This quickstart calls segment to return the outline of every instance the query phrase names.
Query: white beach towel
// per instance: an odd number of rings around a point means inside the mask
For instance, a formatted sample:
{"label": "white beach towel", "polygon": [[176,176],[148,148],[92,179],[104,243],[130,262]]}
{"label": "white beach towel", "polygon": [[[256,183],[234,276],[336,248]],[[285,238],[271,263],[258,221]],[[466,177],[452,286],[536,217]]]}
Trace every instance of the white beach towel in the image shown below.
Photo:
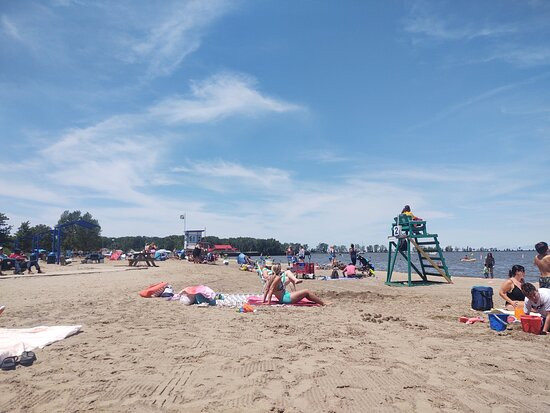
{"label": "white beach towel", "polygon": [[0,328],[0,363],[5,357],[15,356],[19,356],[25,351],[30,351],[36,348],[41,348],[60,340],[77,333],[81,329],[81,325],[74,326],[40,326],[32,328],[16,329],[6,329]]}

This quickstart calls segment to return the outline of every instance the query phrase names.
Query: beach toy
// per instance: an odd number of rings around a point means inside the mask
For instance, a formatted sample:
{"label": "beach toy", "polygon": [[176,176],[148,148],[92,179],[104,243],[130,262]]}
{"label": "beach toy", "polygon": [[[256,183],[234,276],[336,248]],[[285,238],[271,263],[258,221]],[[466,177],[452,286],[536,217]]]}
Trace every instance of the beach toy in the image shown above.
{"label": "beach toy", "polygon": [[536,334],[540,334],[542,327],[542,318],[537,316],[526,315],[522,315],[520,318],[522,326],[523,331],[529,333]]}
{"label": "beach toy", "polygon": [[462,323],[469,324],[473,324],[477,322],[485,322],[484,318],[482,317],[475,317],[471,318],[463,316],[459,318],[459,321]]}
{"label": "beach toy", "polygon": [[487,316],[489,316],[489,320],[490,328],[496,331],[503,331],[506,329],[508,316],[507,314],[494,314],[491,313]]}
{"label": "beach toy", "polygon": [[244,304],[244,305],[240,307],[237,311],[241,313],[245,313],[254,312],[254,311],[253,307],[248,304]]}
{"label": "beach toy", "polygon": [[524,310],[523,305],[519,305],[521,306],[516,307],[514,311],[514,315],[516,319],[520,320],[522,315],[526,314],[524,312]]}

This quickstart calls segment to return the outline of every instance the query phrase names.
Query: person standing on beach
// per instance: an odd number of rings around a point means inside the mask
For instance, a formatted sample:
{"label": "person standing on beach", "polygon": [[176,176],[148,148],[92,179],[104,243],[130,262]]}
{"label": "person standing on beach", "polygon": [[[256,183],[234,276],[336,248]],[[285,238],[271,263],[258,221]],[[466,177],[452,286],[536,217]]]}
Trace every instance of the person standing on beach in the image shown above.
{"label": "person standing on beach", "polygon": [[293,255],[293,250],[291,246],[288,246],[287,250],[286,251],[287,262],[288,266],[291,266],[292,262]]}
{"label": "person standing on beach", "polygon": [[38,261],[38,254],[35,250],[33,253],[32,251],[29,257],[29,260],[27,268],[29,274],[32,274],[32,266],[36,267],[38,273],[43,273],[43,272],[40,267]]}
{"label": "person standing on beach", "polygon": [[485,277],[486,278],[488,278],[489,275],[492,280],[493,276],[493,270],[495,262],[495,260],[492,254],[493,253],[488,253],[486,258],[485,261],[485,267],[486,267],[488,271]]}
{"label": "person standing on beach", "polygon": [[534,259],[534,263],[538,268],[540,272],[539,284],[539,288],[550,288],[550,253],[547,242],[540,242],[535,245],[535,248],[538,254]]}
{"label": "person standing on beach", "polygon": [[200,263],[201,249],[199,245],[197,244],[193,250],[192,254],[193,258],[193,261],[195,264]]}
{"label": "person standing on beach", "polygon": [[357,256],[357,251],[354,246],[354,244],[351,244],[349,251],[351,263],[354,265],[352,266],[356,266]]}
{"label": "person standing on beach", "polygon": [[329,258],[331,262],[331,265],[335,265],[336,256],[336,252],[335,251],[334,246],[331,245],[328,250]]}
{"label": "person standing on beach", "polygon": [[300,246],[299,253],[298,252],[298,257],[300,262],[304,262],[305,260],[305,248],[302,246]]}

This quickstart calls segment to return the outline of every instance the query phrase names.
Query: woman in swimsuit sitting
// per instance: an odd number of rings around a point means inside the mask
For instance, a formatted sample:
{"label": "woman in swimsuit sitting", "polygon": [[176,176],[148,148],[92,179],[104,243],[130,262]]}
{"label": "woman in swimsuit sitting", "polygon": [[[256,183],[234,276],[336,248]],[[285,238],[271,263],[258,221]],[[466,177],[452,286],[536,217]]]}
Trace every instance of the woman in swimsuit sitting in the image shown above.
{"label": "woman in swimsuit sitting", "polygon": [[290,292],[286,290],[286,286],[291,283],[292,283],[295,289],[296,284],[302,281],[296,279],[290,270],[287,270],[281,273],[281,267],[279,263],[278,265],[273,267],[273,273],[267,282],[263,298],[263,302],[267,302],[271,305],[271,298],[274,293],[280,303],[285,304],[290,304],[298,302],[304,298],[324,306],[326,304],[319,298],[308,290],[302,290]]}
{"label": "woman in swimsuit sitting", "polygon": [[502,284],[499,294],[505,301],[505,307],[510,310],[512,310],[521,305],[522,307],[524,304],[525,296],[521,288],[524,282],[525,270],[523,266],[515,264],[509,272],[509,279]]}

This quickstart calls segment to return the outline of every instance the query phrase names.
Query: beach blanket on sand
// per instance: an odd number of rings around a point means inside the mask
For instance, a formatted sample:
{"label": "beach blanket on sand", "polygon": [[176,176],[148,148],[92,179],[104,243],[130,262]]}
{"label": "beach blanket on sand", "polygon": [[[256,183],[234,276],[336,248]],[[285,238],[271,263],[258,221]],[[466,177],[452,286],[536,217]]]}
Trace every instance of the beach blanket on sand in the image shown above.
{"label": "beach blanket on sand", "polygon": [[112,260],[118,260],[122,254],[123,251],[121,250],[117,250],[113,252],[112,253],[109,259]]}
{"label": "beach blanket on sand", "polygon": [[[258,295],[256,296],[252,296],[248,297],[248,304],[253,305],[268,305],[267,303],[263,303],[263,296]],[[306,299],[307,298],[303,298],[302,300],[296,303],[290,304],[285,304],[283,305],[305,306],[315,306],[319,304],[316,304],[316,303]],[[281,304],[275,296],[272,296],[271,305],[276,305]]]}
{"label": "beach blanket on sand", "polygon": [[81,329],[81,325],[75,325],[73,326],[40,326],[32,328],[14,329],[8,329],[0,328],[0,363],[5,357],[15,356],[19,356],[25,351],[30,351],[36,348],[41,348],[60,340],[77,333]]}
{"label": "beach blanket on sand", "polygon": [[205,297],[210,300],[215,298],[216,294],[212,289],[208,287],[203,285],[198,285],[200,286],[192,286],[184,288],[182,291],[187,294],[190,295],[202,294]]}

